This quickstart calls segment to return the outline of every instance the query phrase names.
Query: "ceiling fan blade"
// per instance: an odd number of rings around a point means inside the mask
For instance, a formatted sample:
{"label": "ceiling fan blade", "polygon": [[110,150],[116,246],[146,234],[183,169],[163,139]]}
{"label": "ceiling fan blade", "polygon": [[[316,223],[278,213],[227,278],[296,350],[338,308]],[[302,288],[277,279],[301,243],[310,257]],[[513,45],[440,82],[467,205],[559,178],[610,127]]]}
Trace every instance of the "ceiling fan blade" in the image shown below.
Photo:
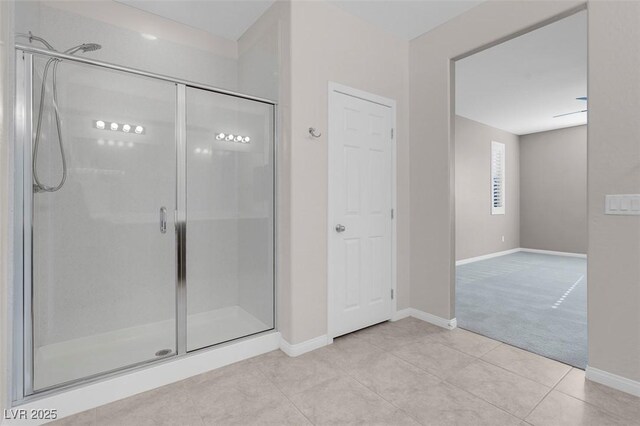
{"label": "ceiling fan blade", "polygon": [[583,96],[585,97],[577,97],[576,100],[588,101],[586,100],[588,99],[587,96]]}
{"label": "ceiling fan blade", "polygon": [[587,112],[586,108],[585,110],[570,112],[571,113],[566,113],[553,116],[553,118],[556,118],[569,115],[582,113]]}

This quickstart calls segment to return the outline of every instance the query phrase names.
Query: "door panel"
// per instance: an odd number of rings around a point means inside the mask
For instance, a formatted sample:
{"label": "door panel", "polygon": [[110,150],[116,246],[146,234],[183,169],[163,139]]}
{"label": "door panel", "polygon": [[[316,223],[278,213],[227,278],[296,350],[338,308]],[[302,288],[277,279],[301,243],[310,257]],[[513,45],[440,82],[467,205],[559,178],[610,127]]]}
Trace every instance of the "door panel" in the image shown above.
{"label": "door panel", "polygon": [[[391,136],[392,108],[337,92],[332,92],[332,108],[330,112],[330,144],[329,151],[330,173],[329,252],[329,271],[332,299],[331,304],[333,337],[390,319],[392,306],[391,292],[392,286],[392,220],[391,216],[392,200],[392,140]],[[344,225],[344,230],[335,228]]]}
{"label": "door panel", "polygon": [[[175,84],[108,69],[63,61],[57,68],[57,96],[68,176],[63,186],[56,192],[37,192],[32,195],[33,223],[32,239],[33,387],[35,391],[159,358],[176,353],[176,286],[175,230],[172,217],[176,206]],[[42,127],[35,168],[41,183],[53,187],[61,180],[63,167],[53,109],[51,75],[49,71],[42,117]],[[37,123],[41,97],[40,86],[47,57],[34,56],[33,122]],[[165,233],[160,230],[160,210],[163,206],[168,213]]]}
{"label": "door panel", "polygon": [[187,287],[187,350],[191,351],[274,328],[274,257],[273,154],[273,105],[199,89],[187,87],[186,97],[187,175],[187,263],[186,267]]}

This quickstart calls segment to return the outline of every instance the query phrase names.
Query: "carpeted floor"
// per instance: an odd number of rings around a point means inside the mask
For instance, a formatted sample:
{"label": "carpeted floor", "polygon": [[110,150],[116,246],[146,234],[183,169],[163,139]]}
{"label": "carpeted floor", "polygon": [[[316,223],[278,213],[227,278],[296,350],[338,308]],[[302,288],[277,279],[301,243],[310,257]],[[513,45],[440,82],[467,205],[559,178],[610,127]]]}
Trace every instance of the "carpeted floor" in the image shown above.
{"label": "carpeted floor", "polygon": [[587,363],[587,304],[586,259],[522,252],[457,266],[456,295],[456,318],[460,327],[553,359],[584,369]]}

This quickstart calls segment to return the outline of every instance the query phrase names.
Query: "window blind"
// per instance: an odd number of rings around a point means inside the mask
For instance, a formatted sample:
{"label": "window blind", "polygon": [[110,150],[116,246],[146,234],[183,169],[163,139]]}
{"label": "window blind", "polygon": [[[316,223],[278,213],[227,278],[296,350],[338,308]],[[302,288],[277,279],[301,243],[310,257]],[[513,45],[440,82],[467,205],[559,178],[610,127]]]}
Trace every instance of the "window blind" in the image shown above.
{"label": "window blind", "polygon": [[505,214],[505,144],[493,141],[492,140],[491,147],[491,215]]}

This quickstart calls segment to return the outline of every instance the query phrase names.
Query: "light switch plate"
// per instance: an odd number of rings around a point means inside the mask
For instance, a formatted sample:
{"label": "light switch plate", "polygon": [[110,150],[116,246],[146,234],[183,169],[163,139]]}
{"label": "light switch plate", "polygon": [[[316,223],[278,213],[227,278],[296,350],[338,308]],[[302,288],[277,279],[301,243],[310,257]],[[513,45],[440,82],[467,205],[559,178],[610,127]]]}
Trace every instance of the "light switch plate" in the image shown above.
{"label": "light switch plate", "polygon": [[640,194],[613,194],[611,195],[606,195],[605,200],[605,214],[616,215],[640,215]]}

